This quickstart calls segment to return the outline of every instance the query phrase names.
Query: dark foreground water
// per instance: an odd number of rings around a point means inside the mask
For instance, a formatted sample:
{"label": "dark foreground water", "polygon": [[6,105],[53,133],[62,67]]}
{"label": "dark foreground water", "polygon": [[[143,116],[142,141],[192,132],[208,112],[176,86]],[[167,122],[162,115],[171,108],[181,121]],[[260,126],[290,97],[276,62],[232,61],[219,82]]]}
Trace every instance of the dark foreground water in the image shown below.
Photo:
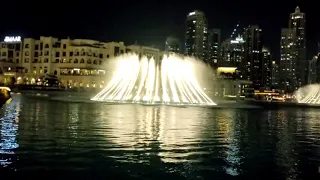
{"label": "dark foreground water", "polygon": [[11,104],[1,110],[0,129],[0,173],[1,177],[19,177],[26,178],[35,177],[67,179],[80,179],[84,178],[91,179],[270,179],[286,179],[290,180],[301,179],[320,179],[320,110],[305,110],[295,109],[273,110],[251,109],[214,109],[190,107],[186,108],[159,106],[93,104],[83,103],[71,103],[32,99],[21,96],[15,99]]}

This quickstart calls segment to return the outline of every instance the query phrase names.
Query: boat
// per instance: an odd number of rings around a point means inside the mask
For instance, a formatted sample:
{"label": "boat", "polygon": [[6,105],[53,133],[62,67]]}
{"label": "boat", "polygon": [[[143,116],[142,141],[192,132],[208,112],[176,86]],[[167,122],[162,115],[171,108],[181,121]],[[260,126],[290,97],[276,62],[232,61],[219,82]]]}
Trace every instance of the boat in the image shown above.
{"label": "boat", "polygon": [[0,104],[1,108],[4,104],[8,104],[11,103],[12,99],[11,94],[11,89],[8,87],[0,87]]}

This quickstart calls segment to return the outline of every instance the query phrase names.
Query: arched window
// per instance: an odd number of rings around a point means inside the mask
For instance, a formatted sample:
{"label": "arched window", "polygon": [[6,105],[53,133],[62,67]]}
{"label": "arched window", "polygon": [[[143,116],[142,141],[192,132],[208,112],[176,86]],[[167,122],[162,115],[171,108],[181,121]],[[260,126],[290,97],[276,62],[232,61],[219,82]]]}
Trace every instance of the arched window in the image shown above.
{"label": "arched window", "polygon": [[57,70],[55,70],[54,73],[54,75],[57,75]]}
{"label": "arched window", "polygon": [[81,51],[81,55],[84,56],[85,54],[85,52],[83,48]]}
{"label": "arched window", "polygon": [[88,58],[87,63],[87,64],[91,64],[92,63],[90,58],[89,60]]}
{"label": "arched window", "polygon": [[93,64],[97,64],[97,60],[95,60],[94,59]]}
{"label": "arched window", "polygon": [[85,62],[83,58],[82,60],[81,58],[80,63],[84,63]]}
{"label": "arched window", "polygon": [[29,44],[25,44],[25,48],[29,48],[30,47]]}
{"label": "arched window", "polygon": [[89,48],[88,55],[89,56],[93,55],[92,54],[91,48],[90,50]]}
{"label": "arched window", "polygon": [[49,48],[49,44],[45,44],[45,48]]}
{"label": "arched window", "polygon": [[75,58],[74,63],[78,63],[78,59],[76,59]]}
{"label": "arched window", "polygon": [[77,49],[75,52],[76,57],[77,56],[79,56],[79,51]]}

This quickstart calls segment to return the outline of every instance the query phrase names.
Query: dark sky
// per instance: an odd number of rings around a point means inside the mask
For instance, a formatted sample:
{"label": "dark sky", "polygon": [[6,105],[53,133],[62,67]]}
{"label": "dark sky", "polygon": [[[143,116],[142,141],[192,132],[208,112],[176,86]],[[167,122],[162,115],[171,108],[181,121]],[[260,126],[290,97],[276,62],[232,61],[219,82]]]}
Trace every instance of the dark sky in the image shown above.
{"label": "dark sky", "polygon": [[299,5],[301,11],[306,13],[307,23],[308,55],[310,58],[316,51],[316,44],[320,37],[319,29],[320,15],[317,1],[304,0],[299,1],[289,0],[278,0],[277,4],[268,1],[252,0],[222,0],[168,1],[141,1],[115,0],[111,1],[105,0],[73,1],[75,0],[57,0],[53,1],[49,0],[44,1],[34,0],[5,0],[8,2],[1,2],[2,5],[0,33],[1,36],[10,35],[20,35],[24,37],[53,36],[61,38],[87,38],[105,41],[123,41],[127,44],[133,44],[136,40],[139,44],[146,45],[151,45],[163,49],[165,37],[171,35],[175,36],[183,41],[185,19],[188,12],[198,9],[204,11],[208,19],[209,24],[209,28],[220,28],[222,32],[222,37],[228,37],[238,21],[244,26],[251,24],[257,24],[262,28],[265,41],[264,44],[272,50],[274,55],[274,59],[279,60],[279,47],[281,27],[288,27],[289,13],[293,12],[296,6]]}

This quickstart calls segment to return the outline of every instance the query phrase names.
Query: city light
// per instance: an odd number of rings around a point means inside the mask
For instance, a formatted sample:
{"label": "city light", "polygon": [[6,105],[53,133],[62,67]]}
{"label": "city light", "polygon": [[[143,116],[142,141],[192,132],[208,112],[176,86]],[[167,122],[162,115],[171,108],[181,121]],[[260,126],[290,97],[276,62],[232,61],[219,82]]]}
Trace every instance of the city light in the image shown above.
{"label": "city light", "polygon": [[236,71],[237,67],[218,67],[217,71],[220,73],[222,72],[227,73],[234,73]]}
{"label": "city light", "polygon": [[244,43],[243,37],[239,36],[238,37],[237,36],[235,40],[231,40],[232,45],[233,44]]}
{"label": "city light", "polygon": [[190,14],[189,12],[189,16],[195,15],[195,12],[191,12]]}
{"label": "city light", "polygon": [[19,36],[6,36],[4,40],[6,42],[21,42],[21,37]]}

